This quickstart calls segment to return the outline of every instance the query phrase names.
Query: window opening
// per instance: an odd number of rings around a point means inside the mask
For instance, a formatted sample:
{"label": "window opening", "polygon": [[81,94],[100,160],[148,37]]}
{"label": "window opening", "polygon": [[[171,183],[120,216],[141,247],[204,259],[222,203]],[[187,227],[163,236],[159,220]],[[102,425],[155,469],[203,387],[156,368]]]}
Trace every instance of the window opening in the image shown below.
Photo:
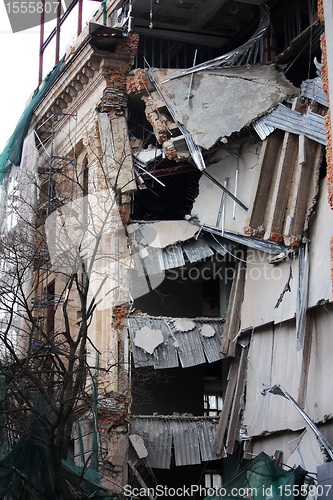
{"label": "window opening", "polygon": [[221,413],[223,405],[223,400],[221,396],[214,394],[204,394],[204,416],[217,416]]}

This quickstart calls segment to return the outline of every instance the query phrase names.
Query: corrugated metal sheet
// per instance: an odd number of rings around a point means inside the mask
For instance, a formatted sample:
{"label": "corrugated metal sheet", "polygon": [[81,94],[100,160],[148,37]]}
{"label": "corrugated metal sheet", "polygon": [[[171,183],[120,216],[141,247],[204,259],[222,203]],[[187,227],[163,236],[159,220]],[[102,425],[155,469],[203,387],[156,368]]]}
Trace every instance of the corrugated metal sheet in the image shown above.
{"label": "corrugated metal sheet", "polygon": [[271,113],[262,118],[262,119],[265,124],[282,130],[300,135],[304,135],[309,138],[326,146],[326,135],[325,130],[324,117],[310,111],[305,114],[302,114],[287,107],[279,103],[279,106]]}
{"label": "corrugated metal sheet", "polygon": [[[135,256],[134,261],[135,268],[137,269],[139,276],[143,276],[146,272],[150,275],[161,273],[164,270],[180,267],[185,265],[183,250],[191,263],[204,259],[213,255],[214,253],[209,244],[202,237],[197,240],[193,238],[184,242],[170,245],[162,249],[149,246],[149,242],[147,242],[141,230],[146,225],[143,223],[136,223],[131,225],[136,229],[129,235],[133,255]],[[221,247],[219,252],[221,254]]]}
{"label": "corrugated metal sheet", "polygon": [[[149,276],[160,273],[164,270],[180,267],[185,265],[183,249],[190,263],[210,257],[214,254],[213,250],[223,256],[234,248],[238,243],[263,251],[273,254],[279,254],[285,246],[274,243],[257,239],[240,234],[232,233],[225,231],[222,238],[220,229],[207,226],[203,226],[204,231],[201,237],[196,240],[192,238],[184,242],[168,246],[163,249],[155,248],[145,245],[140,228],[144,224],[134,224],[138,227],[130,236],[133,250],[134,264],[140,276],[145,275],[145,269]],[[140,249],[141,261],[138,251]]]}
{"label": "corrugated metal sheet", "polygon": [[[193,366],[207,362],[211,363],[221,359],[220,349],[222,332],[223,333],[224,321],[220,319],[202,318],[191,319],[195,326],[192,330],[186,331],[177,330],[175,324],[179,318],[144,316],[136,315],[128,318],[128,327],[135,367],[152,366],[157,369],[178,367],[180,361],[182,368]],[[164,342],[156,347],[152,354],[147,353],[144,349],[137,347],[134,343],[134,339],[137,331],[145,326],[161,331],[164,338]],[[214,329],[215,335],[211,337],[204,337],[201,333],[201,327],[207,324],[211,325]]]}
{"label": "corrugated metal sheet", "polygon": [[305,97],[313,100],[327,107],[328,107],[328,103],[326,94],[323,88],[322,81],[320,77],[303,81],[301,85],[301,97]]}
{"label": "corrugated metal sheet", "polygon": [[185,262],[181,245],[177,243],[178,244],[171,245],[163,249],[162,250],[163,264],[164,262],[164,269],[169,269],[179,267],[185,265]]}
{"label": "corrugated metal sheet", "polygon": [[214,253],[204,238],[201,237],[196,240],[192,239],[181,244],[190,262],[193,263],[205,258],[212,256]]}
{"label": "corrugated metal sheet", "polygon": [[162,253],[161,249],[157,248],[150,247],[146,246],[144,250],[149,254],[142,259],[142,267],[144,267],[149,275],[157,274],[163,271],[164,267],[164,262]]}
{"label": "corrugated metal sheet", "polygon": [[221,337],[220,332],[223,332],[224,321],[217,321],[217,320],[213,323],[208,323],[215,329],[216,335],[209,337],[205,337],[201,336],[201,340],[203,347],[204,352],[208,362],[209,363],[216,361],[216,351],[220,349],[221,345],[220,340]]}
{"label": "corrugated metal sheet", "polygon": [[[203,421],[199,421],[197,425],[198,430],[200,447],[201,457],[202,461],[207,461],[214,460],[220,457],[220,454],[218,457],[212,450],[212,444],[215,438],[217,430],[216,422],[212,420],[207,420]],[[224,449],[221,454],[223,458],[225,455]]]}
{"label": "corrugated metal sheet", "polygon": [[237,246],[236,243],[232,243],[232,242],[225,239],[212,234],[205,234],[205,239],[211,248],[215,250],[216,252],[222,256],[223,256],[230,252]]}
{"label": "corrugated metal sheet", "polygon": [[141,435],[148,453],[146,461],[148,467],[166,469],[170,468],[171,460],[172,444],[174,449],[175,460],[176,466],[200,464],[203,461],[215,460],[226,456],[224,450],[219,456],[212,452],[212,446],[217,429],[218,423],[218,417],[180,417],[168,416],[137,416],[131,418],[131,433]]}
{"label": "corrugated metal sheet", "polygon": [[182,367],[185,368],[205,363],[206,361],[203,348],[201,339],[204,339],[200,333],[199,328],[195,328],[189,332],[178,332],[174,335],[179,344],[179,348],[177,349],[181,364]]}
{"label": "corrugated metal sheet", "polygon": [[[268,253],[277,255],[283,251],[286,247],[284,245],[268,241],[261,240],[240,234],[233,233],[224,231],[224,238],[232,241],[238,243],[242,244],[248,247],[263,251]],[[213,228],[207,225],[203,226],[203,230],[209,232],[214,235],[221,236],[221,230],[217,228]]]}
{"label": "corrugated metal sheet", "polygon": [[261,139],[263,140],[271,134],[275,129],[274,127],[266,125],[265,121],[265,117],[259,119],[253,123],[253,126],[260,138]]}
{"label": "corrugated metal sheet", "polygon": [[[140,316],[133,316],[128,318],[128,327],[131,343],[131,345],[135,367],[152,366],[155,368],[171,368],[179,366],[179,362],[177,352],[173,344],[174,344],[175,340],[171,334],[170,329],[166,321],[162,317]],[[138,347],[134,344],[134,340],[136,332],[145,326],[161,331],[165,341],[157,347],[151,355],[144,350]]]}

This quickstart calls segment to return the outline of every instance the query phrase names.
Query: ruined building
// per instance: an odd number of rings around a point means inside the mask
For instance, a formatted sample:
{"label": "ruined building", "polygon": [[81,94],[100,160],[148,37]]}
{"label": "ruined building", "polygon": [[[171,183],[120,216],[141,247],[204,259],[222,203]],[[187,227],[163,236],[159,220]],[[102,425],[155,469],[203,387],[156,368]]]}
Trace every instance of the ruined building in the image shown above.
{"label": "ruined building", "polygon": [[[31,265],[30,281],[19,292],[26,295],[31,315],[16,309],[9,344],[2,351],[7,364],[10,347],[34,367],[42,355],[53,371],[67,351],[60,351],[59,339],[67,327],[76,340],[86,328],[88,337],[84,353],[89,374],[84,382],[87,399],[73,406],[66,445],[77,466],[98,470],[101,491],[126,495],[125,485],[145,490],[157,485],[218,487],[228,482],[243,465],[263,452],[289,467],[299,466],[323,480],[322,466],[333,459],[333,409],[330,385],[332,338],[333,167],[329,88],[333,81],[333,12],[330,0],[106,0],[38,90],[1,158],[3,232],[9,233],[26,218],[43,241]],[[89,279],[86,303],[70,283],[72,275],[83,276],[80,290]],[[7,325],[8,311],[1,316],[2,329]]]}

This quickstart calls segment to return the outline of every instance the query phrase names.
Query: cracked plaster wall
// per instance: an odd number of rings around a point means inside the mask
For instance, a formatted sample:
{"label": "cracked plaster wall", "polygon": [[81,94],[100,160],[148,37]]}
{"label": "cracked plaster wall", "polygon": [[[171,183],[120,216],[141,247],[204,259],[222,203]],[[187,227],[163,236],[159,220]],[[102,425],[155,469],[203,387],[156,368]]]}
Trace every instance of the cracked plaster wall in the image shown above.
{"label": "cracked plaster wall", "polygon": [[[249,360],[247,372],[247,400],[244,418],[244,423],[250,436],[260,436],[267,432],[271,433],[286,430],[297,430],[305,428],[305,422],[292,403],[282,397],[271,394],[261,396],[262,384],[270,385],[279,384],[285,388],[296,401],[303,398],[302,391],[304,391],[305,411],[312,420],[316,423],[332,419],[331,392],[329,381],[333,373],[330,354],[333,348],[333,337],[326,334],[330,331],[331,317],[333,311],[332,304],[318,307],[313,310],[313,321],[310,327],[312,338],[310,346],[310,356],[308,364],[303,365],[303,350],[296,351],[295,322],[291,321],[285,322],[275,326],[271,325],[257,329],[254,333],[249,352]],[[304,369],[306,377],[306,384],[302,385],[301,376]]]}
{"label": "cracked plaster wall", "polygon": [[[293,277],[290,282],[291,292],[286,293],[282,302],[276,310],[274,306],[288,279],[290,266],[288,261],[281,262],[277,267],[267,263],[268,254],[250,249],[247,255],[247,269],[244,298],[241,315],[241,329],[248,329],[272,322],[278,323],[294,317],[296,309],[296,297],[298,282],[298,259],[291,257],[292,273]],[[308,234],[310,242],[309,249],[310,268],[309,277],[309,290],[308,307],[314,307],[319,301],[332,301],[332,294],[330,278],[330,238],[333,233],[333,214],[329,206],[327,198],[326,182],[324,178],[321,182],[315,214],[311,220]]]}

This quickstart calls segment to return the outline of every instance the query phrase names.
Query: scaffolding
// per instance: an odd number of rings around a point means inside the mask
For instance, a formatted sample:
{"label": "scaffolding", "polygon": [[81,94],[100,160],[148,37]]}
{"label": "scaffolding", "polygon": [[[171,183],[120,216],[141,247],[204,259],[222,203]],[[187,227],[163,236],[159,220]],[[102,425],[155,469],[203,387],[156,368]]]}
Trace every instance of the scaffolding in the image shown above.
{"label": "scaffolding", "polygon": [[[76,151],[75,151],[77,127],[77,115],[56,112],[49,117],[34,131],[37,139],[40,150],[43,150],[46,155],[47,159],[44,165],[40,166],[39,170],[40,188],[40,202],[37,207],[37,230],[43,233],[45,231],[44,224],[49,215],[66,204],[73,201],[74,189],[74,181],[76,162]],[[50,289],[50,276],[52,272],[50,259],[47,242],[44,234],[43,234],[42,243],[39,253],[39,257],[35,261],[36,278],[40,291],[36,296],[34,305],[37,312],[37,323],[41,320],[47,320],[48,312],[55,307],[55,303],[61,301],[62,297]],[[56,143],[56,135],[61,128],[63,128],[65,120],[73,123],[73,131],[69,125],[69,131],[68,135],[71,139],[71,132],[73,133],[72,140],[73,146],[69,156],[62,156],[57,154],[59,148]],[[62,192],[57,189],[57,184],[56,179],[62,174],[66,184],[67,189]],[[44,309],[44,315],[41,314]]]}

